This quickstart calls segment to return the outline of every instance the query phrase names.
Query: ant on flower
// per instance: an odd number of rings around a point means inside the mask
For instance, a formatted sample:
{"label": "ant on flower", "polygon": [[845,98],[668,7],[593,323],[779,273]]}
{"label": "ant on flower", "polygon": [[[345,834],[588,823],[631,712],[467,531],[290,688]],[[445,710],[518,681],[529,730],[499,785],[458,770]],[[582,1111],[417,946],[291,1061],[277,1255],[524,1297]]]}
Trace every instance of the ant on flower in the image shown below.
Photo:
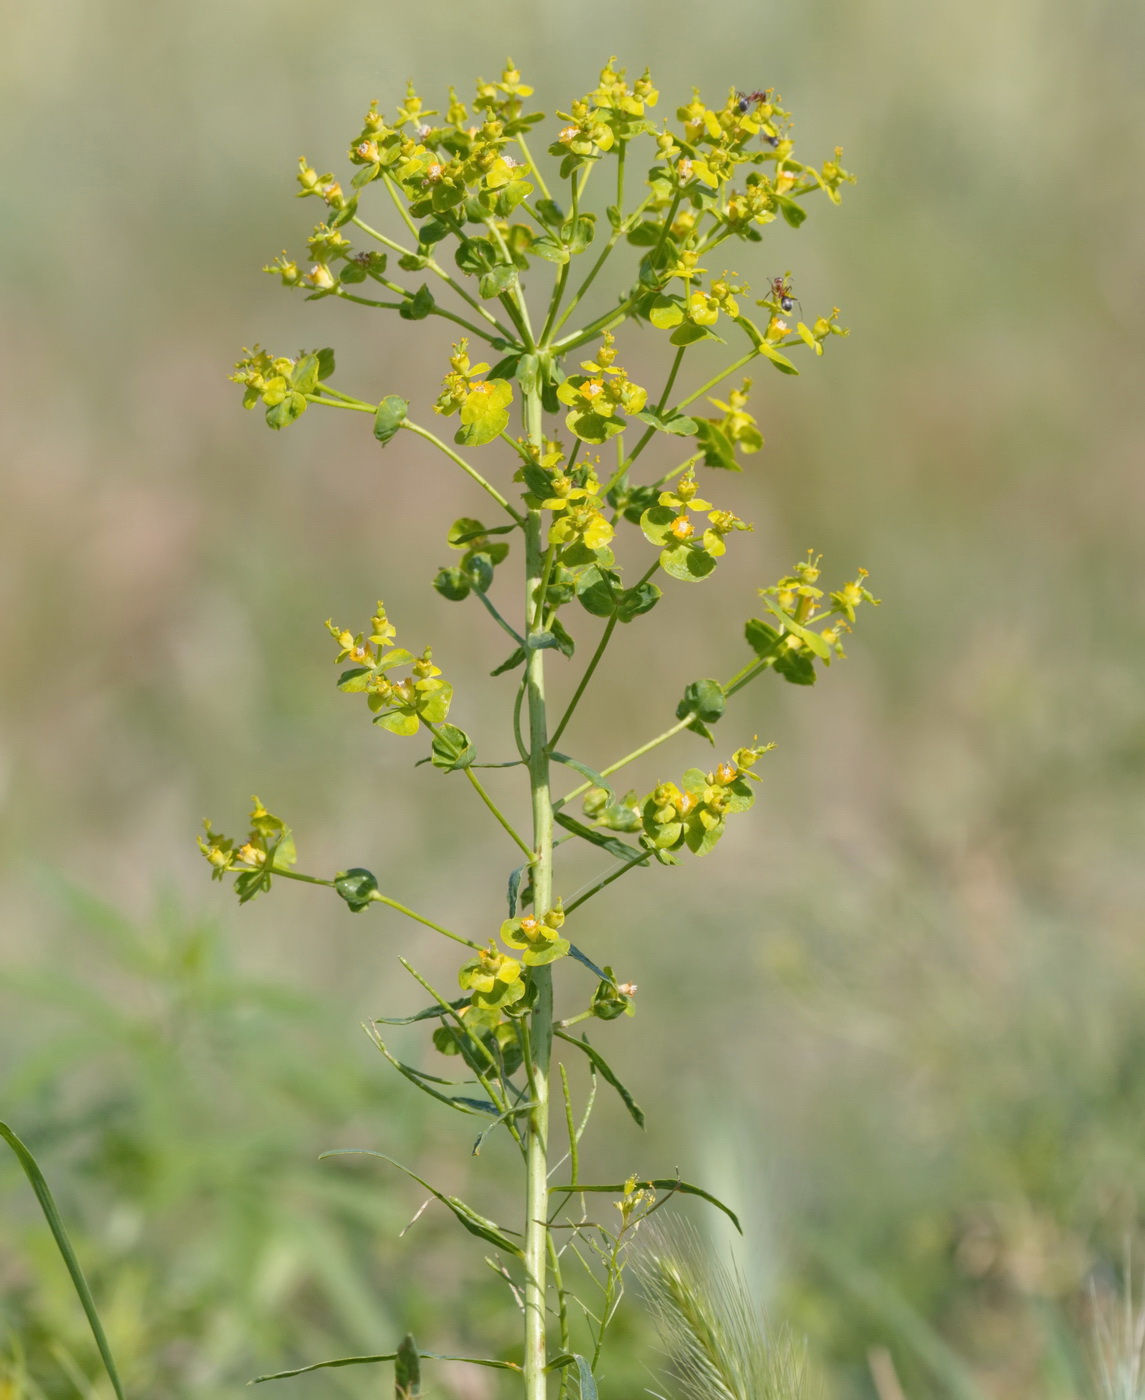
{"label": "ant on flower", "polygon": [[738,109],[742,113],[746,113],[751,105],[767,103],[773,90],[771,88],[766,90],[756,90],[749,92],[737,91]]}
{"label": "ant on flower", "polygon": [[[770,103],[773,97],[773,88],[764,90],[754,90],[750,92],[737,91],[737,109],[742,114],[746,114],[752,105],[760,105]],[[761,134],[761,141],[774,147],[779,144],[778,137],[765,130]]]}
{"label": "ant on flower", "polygon": [[796,305],[800,305],[800,311],[802,315],[801,304],[792,296],[791,274],[787,272],[782,277],[778,276],[772,278],[770,284],[772,300],[786,313],[790,313]]}

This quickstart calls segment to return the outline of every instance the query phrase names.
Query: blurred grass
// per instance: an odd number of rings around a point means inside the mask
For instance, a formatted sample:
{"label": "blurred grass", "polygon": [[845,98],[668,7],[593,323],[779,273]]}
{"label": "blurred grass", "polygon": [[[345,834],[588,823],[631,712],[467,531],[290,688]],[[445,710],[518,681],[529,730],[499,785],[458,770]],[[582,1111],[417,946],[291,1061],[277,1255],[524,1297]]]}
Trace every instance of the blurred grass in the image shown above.
{"label": "blurred grass", "polygon": [[[1139,1226],[1142,1188],[1142,664],[1141,191],[1143,11],[1127,3],[928,6],[753,0],[544,8],[495,0],[478,10],[447,0],[425,17],[350,0],[173,6],[50,0],[6,8],[0,78],[4,511],[0,512],[0,831],[3,1107],[58,1186],[137,1391],[212,1396],[281,1357],[387,1345],[444,1297],[459,1340],[496,1327],[485,1293],[462,1305],[446,1235],[425,1253],[393,1238],[419,1203],[387,1177],[310,1165],[317,1151],[352,1132],[457,1173],[448,1130],[424,1124],[354,1030],[362,1017],[415,1004],[393,976],[399,949],[444,983],[453,958],[384,917],[354,920],[313,891],[281,891],[238,916],[204,880],[192,830],[205,811],[233,826],[251,788],[294,822],[306,867],[370,866],[447,924],[495,914],[509,860],[500,832],[360,723],[332,691],[322,618],[358,618],[380,593],[406,638],[431,640],[451,675],[480,677],[502,654],[492,627],[427,592],[449,518],[477,506],[411,446],[386,454],[339,414],[272,437],[223,378],[241,343],[336,343],[352,389],[430,398],[448,337],[290,299],[256,271],[280,246],[300,247],[311,211],[292,202],[294,158],[335,163],[370,97],[389,103],[409,75],[429,94],[517,59],[550,109],[590,83],[607,53],[653,70],[669,105],[689,87],[777,86],[813,152],[841,143],[861,185],[735,268],[755,284],[790,266],[807,312],[839,301],[854,336],[797,381],[757,375],[765,456],[724,494],[758,528],[721,579],[726,625],[678,592],[606,666],[568,742],[591,763],[624,751],[696,676],[734,670],[755,590],[814,543],[837,577],[864,563],[885,603],[816,693],[746,692],[720,738],[777,738],[764,800],[709,866],[618,885],[581,941],[641,985],[640,1027],[610,1035],[610,1055],[650,1113],[650,1141],[637,1143],[620,1120],[595,1150],[607,1171],[679,1169],[748,1206],[747,1271],[771,1304],[807,1330],[836,1396],[873,1396],[868,1349],[889,1346],[910,1399],[951,1393],[896,1322],[895,1298],[958,1355],[988,1395],[1078,1394],[1081,1287]],[[3,1321],[44,1376],[49,1335],[86,1365],[81,1328],[7,1166],[0,1203],[21,1225],[2,1262]],[[504,742],[504,682],[475,680],[464,704],[487,748]],[[632,781],[686,766],[685,742]],[[624,360],[652,376],[653,352],[642,344]]]}

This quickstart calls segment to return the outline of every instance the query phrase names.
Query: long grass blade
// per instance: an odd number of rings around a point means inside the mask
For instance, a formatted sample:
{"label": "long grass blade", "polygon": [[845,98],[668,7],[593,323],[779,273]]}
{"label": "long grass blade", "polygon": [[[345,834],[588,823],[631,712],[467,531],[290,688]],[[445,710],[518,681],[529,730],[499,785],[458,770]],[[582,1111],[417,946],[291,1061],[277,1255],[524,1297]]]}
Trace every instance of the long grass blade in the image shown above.
{"label": "long grass blade", "polygon": [[124,1392],[112,1354],[89,1287],[47,1183],[33,1155],[21,1140],[7,1124],[0,1122],[0,1135],[13,1151],[33,1189],[69,1274],[87,1319],[106,1372],[118,1400],[124,1400]]}

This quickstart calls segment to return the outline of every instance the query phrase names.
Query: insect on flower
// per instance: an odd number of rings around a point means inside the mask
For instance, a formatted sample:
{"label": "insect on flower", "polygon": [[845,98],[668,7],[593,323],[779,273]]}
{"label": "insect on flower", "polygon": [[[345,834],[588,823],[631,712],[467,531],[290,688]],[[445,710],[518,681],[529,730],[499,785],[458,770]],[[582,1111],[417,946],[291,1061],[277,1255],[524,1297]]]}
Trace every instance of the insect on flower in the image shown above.
{"label": "insect on flower", "polygon": [[771,95],[772,89],[765,90],[754,90],[750,92],[737,91],[738,108],[741,113],[746,113],[752,105],[767,103]]}
{"label": "insect on flower", "polygon": [[772,298],[786,313],[790,313],[799,302],[792,296],[791,275],[788,271],[781,277],[777,276],[771,279],[770,287]]}

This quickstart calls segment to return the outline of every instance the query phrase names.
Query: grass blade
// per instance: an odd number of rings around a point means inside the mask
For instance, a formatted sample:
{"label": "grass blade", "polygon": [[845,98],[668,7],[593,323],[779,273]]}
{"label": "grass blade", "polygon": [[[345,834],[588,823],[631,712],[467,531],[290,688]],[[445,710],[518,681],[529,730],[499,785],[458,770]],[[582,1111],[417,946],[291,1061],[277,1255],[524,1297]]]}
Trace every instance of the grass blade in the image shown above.
{"label": "grass blade", "polygon": [[0,1122],[0,1135],[9,1145],[20,1164],[33,1189],[69,1274],[86,1316],[108,1377],[118,1400],[124,1400],[124,1394],[115,1363],[91,1293],[48,1185],[33,1155],[7,1124]]}
{"label": "grass blade", "polygon": [[[323,1369],[397,1361],[398,1352],[383,1354],[338,1358],[311,1364],[298,1368],[257,1377],[249,1384],[257,1384],[280,1379],[289,1378]],[[521,1369],[516,1363],[492,1359],[468,1357],[420,1352],[416,1354],[421,1359],[443,1360],[517,1372]]]}

